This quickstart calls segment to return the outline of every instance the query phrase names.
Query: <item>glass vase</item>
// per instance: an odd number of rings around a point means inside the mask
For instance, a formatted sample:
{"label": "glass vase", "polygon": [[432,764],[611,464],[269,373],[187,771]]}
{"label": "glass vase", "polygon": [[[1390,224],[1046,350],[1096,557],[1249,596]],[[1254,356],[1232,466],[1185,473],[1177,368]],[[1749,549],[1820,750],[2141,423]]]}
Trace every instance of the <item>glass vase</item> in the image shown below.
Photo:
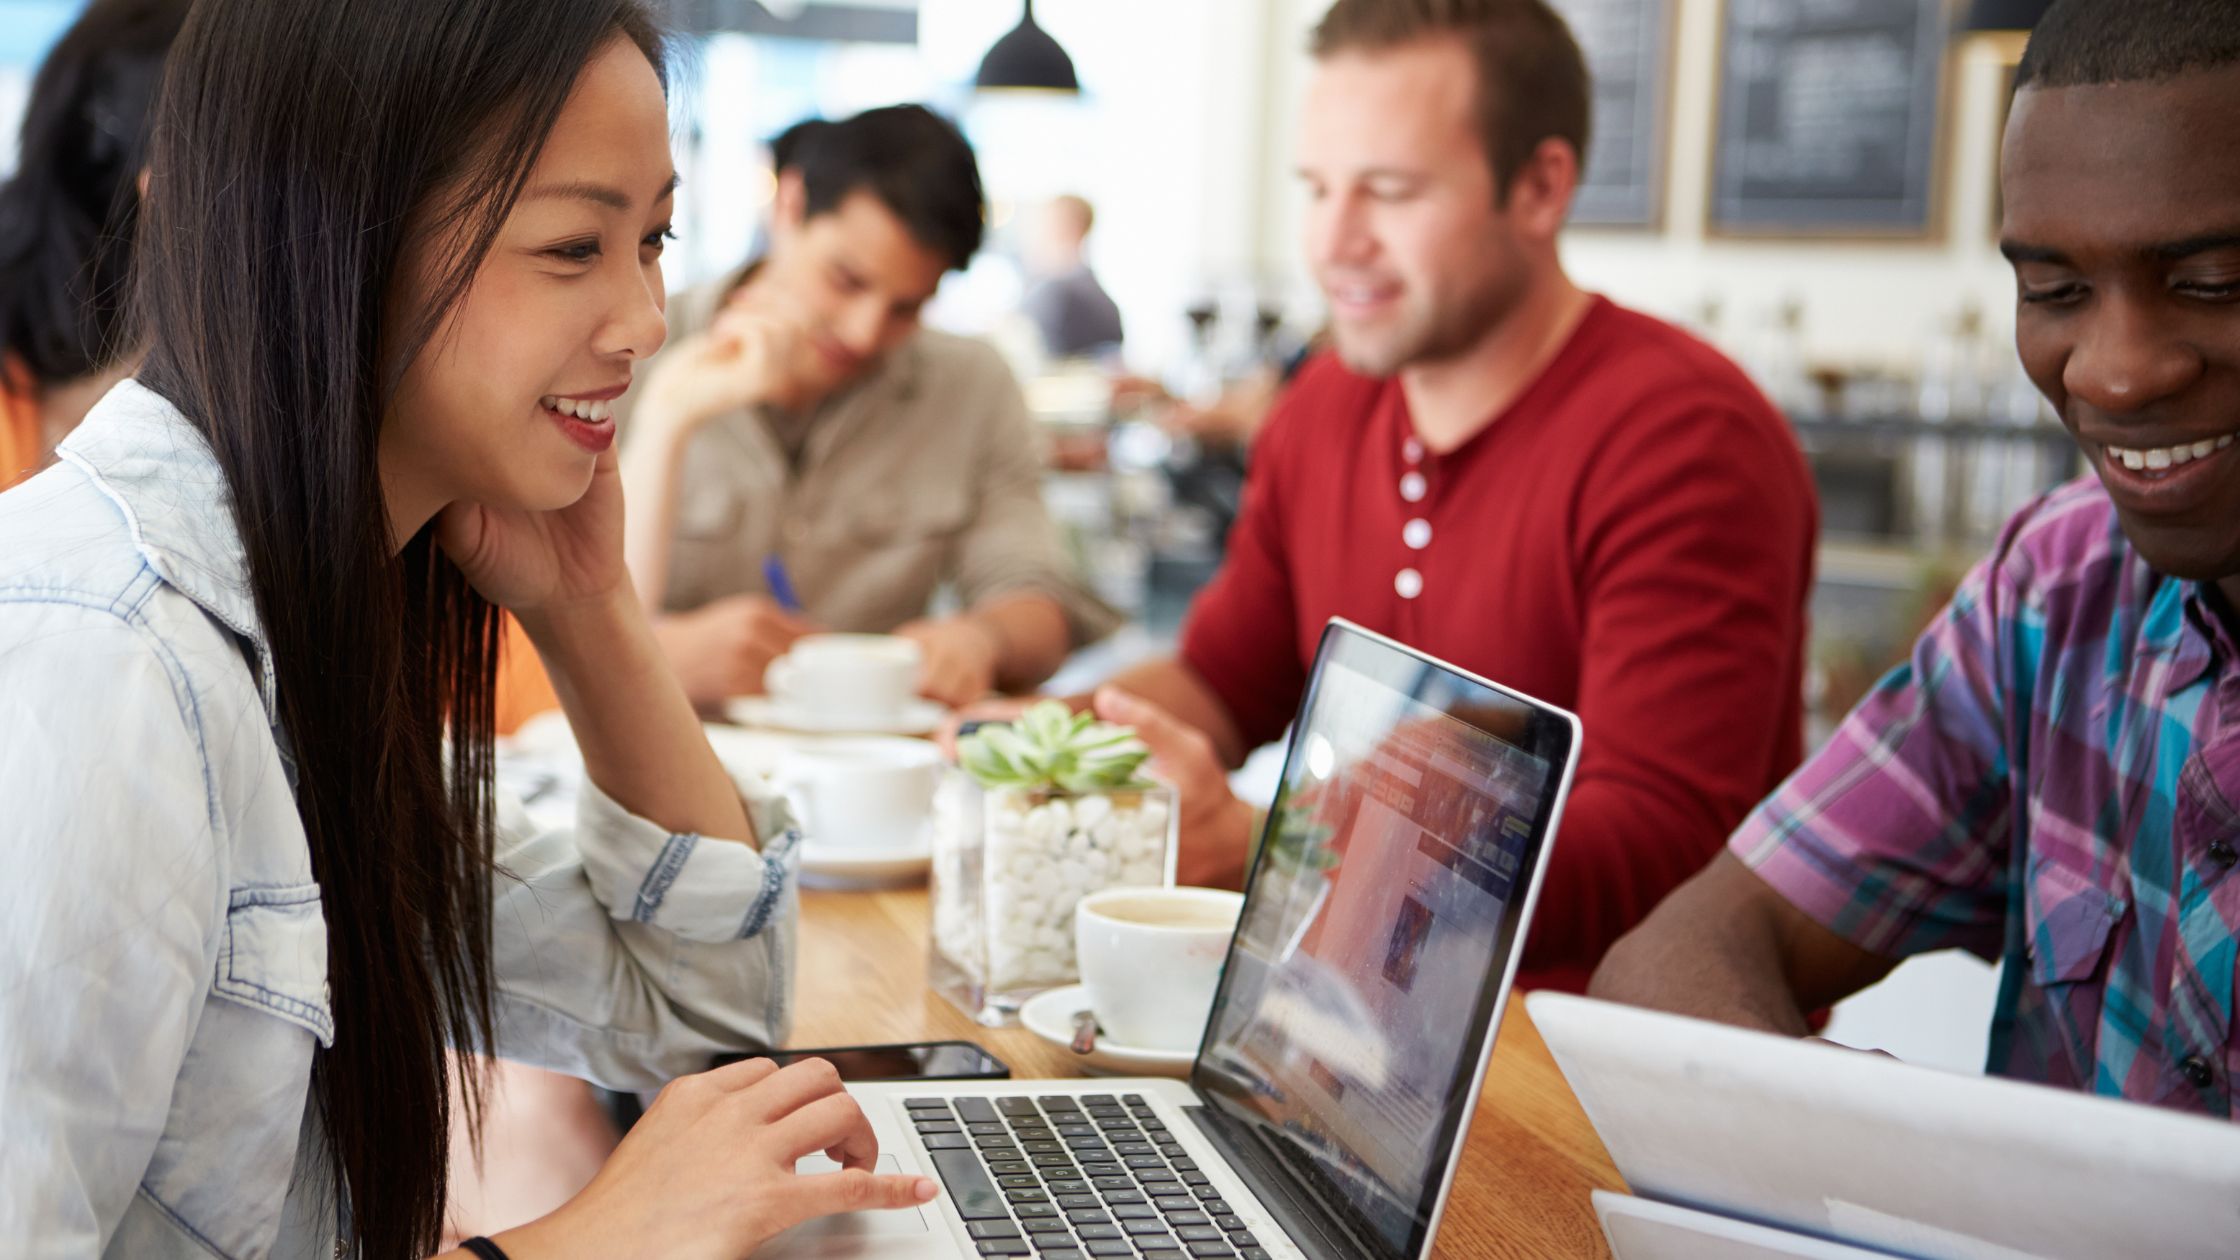
{"label": "glass vase", "polygon": [[1177,846],[1177,814],[1173,790],[1159,785],[1081,792],[1050,789],[986,788],[961,771],[950,771],[934,798],[931,981],[935,989],[985,1026],[1010,1024],[1025,1001],[1041,992],[1077,982],[1073,913],[1081,897],[1112,886],[1166,886],[1173,883]]}

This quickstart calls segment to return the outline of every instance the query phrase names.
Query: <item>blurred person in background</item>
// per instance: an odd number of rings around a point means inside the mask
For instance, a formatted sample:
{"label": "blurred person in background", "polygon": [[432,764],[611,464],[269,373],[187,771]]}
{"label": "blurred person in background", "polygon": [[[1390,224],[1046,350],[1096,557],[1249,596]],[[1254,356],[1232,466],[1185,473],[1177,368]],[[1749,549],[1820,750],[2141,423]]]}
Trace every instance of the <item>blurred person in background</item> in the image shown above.
{"label": "blurred person in background", "polygon": [[1160,383],[1131,375],[1115,380],[1115,404],[1147,406],[1151,420],[1171,434],[1192,439],[1212,450],[1236,453],[1240,465],[1283,393],[1311,361],[1331,348],[1328,327],[1319,327],[1304,344],[1276,360],[1259,363],[1242,377],[1227,383],[1209,400],[1194,402],[1173,397]]}
{"label": "blurred person in background", "polygon": [[1122,345],[1123,328],[1119,309],[1088,266],[1085,244],[1096,220],[1092,204],[1078,196],[1065,194],[1043,205],[1030,228],[1024,253],[1032,281],[1021,307],[1039,333],[1044,355],[1054,360],[1115,355]]}
{"label": "blurred person in background", "polygon": [[1680,330],[1578,289],[1565,274],[1556,248],[1586,152],[1591,92],[1582,56],[1566,25],[1542,0],[1337,0],[1317,27],[1299,147],[1309,258],[1329,306],[1333,352],[1309,361],[1257,431],[1243,506],[1220,571],[1191,607],[1178,655],[1129,669],[1094,698],[1101,716],[1140,729],[1181,797],[1183,882],[1237,882],[1249,858],[1257,813],[1231,793],[1225,771],[1282,733],[1298,705],[1324,624],[1339,615],[1580,714],[1585,730],[1575,784],[1519,983],[1581,990],[1608,945],[1713,857],[1731,827],[1801,759],[1805,614],[1817,515],[1806,466],[1788,424],[1730,361]]}
{"label": "blurred person in background", "polygon": [[185,19],[189,0],[96,0],[60,39],[35,76],[20,136],[17,169],[0,188],[0,490],[38,469],[102,394],[128,373],[133,356],[123,330],[132,234],[137,221],[151,109],[167,51]]}
{"label": "blurred person in background", "polygon": [[[950,123],[914,104],[795,125],[771,145],[777,183],[766,255],[709,285],[680,294],[670,306],[671,340],[624,402],[629,558],[640,592],[659,613],[657,635],[695,704],[711,712],[732,696],[761,693],[765,666],[812,630],[899,633],[923,651],[922,694],[949,705],[1042,683],[1075,648],[1112,630],[1119,618],[1079,585],[1042,498],[1042,449],[1012,370],[988,344],[922,327],[920,314],[947,272],[963,268],[982,244],[984,197],[972,148]],[[500,704],[512,713],[551,705],[528,652],[513,652]],[[957,612],[933,613],[944,587],[955,593]],[[790,590],[772,589],[771,573],[782,573]]]}

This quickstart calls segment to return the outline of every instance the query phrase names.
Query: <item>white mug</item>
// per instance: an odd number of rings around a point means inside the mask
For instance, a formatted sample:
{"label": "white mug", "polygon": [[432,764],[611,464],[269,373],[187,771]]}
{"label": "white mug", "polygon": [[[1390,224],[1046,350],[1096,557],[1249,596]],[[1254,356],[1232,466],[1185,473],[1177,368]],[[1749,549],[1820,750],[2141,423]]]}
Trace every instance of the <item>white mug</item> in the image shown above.
{"label": "white mug", "polygon": [[899,849],[913,842],[930,817],[933,796],[946,761],[936,746],[918,740],[835,740],[794,750],[781,761],[775,778],[797,809],[806,836],[826,846],[867,849]]}
{"label": "white mug", "polygon": [[1075,933],[1079,973],[1103,1037],[1130,1049],[1186,1052],[1198,1049],[1243,902],[1242,893],[1214,889],[1124,887],[1107,889],[1082,898],[1075,911]]}
{"label": "white mug", "polygon": [[815,634],[794,641],[787,653],[768,664],[764,684],[771,697],[787,707],[836,723],[882,724],[895,720],[915,694],[920,677],[921,655],[918,643],[900,636],[861,634]]}

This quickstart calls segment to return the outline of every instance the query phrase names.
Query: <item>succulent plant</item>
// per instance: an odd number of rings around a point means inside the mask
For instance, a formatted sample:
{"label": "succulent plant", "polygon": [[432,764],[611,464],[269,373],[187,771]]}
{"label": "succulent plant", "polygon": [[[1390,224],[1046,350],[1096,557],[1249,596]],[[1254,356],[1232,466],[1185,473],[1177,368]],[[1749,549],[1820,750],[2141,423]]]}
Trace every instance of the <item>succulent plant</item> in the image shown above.
{"label": "succulent plant", "polygon": [[1062,703],[1047,701],[1033,706],[1013,724],[985,726],[959,741],[959,765],[984,787],[992,789],[1054,790],[1075,793],[1144,787],[1138,773],[1151,751],[1129,728],[1098,721],[1091,713],[1073,714]]}

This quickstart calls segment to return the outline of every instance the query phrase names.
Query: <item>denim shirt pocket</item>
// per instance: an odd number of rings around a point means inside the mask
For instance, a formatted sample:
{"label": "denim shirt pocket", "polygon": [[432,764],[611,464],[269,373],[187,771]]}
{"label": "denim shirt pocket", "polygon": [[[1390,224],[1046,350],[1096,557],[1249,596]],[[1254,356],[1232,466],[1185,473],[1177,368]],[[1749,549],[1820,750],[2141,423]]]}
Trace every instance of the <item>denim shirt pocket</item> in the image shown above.
{"label": "denim shirt pocket", "polygon": [[235,890],[230,896],[214,985],[216,994],[252,1006],[311,1031],[322,1045],[332,1046],[334,1026],[328,987],[327,929],[317,883],[277,887],[248,887]]}

